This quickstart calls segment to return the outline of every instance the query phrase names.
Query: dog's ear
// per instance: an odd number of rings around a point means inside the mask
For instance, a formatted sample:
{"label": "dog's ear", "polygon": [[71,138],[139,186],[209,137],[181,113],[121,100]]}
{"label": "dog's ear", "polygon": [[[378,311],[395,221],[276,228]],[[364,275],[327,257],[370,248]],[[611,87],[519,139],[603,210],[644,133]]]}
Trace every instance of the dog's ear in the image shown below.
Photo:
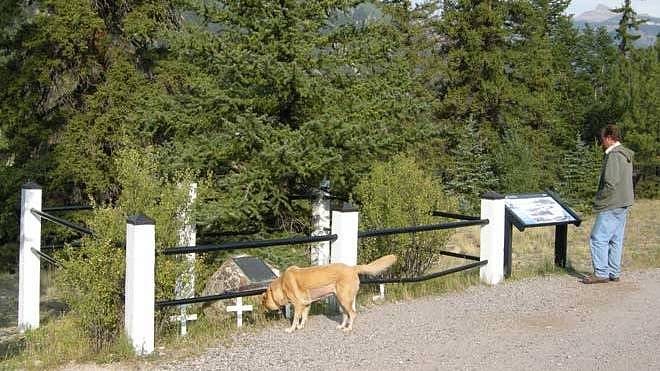
{"label": "dog's ear", "polygon": [[278,280],[274,280],[276,281],[273,281],[270,287],[270,292],[271,298],[276,305],[280,306],[284,306],[287,302],[284,293],[282,289],[281,282]]}
{"label": "dog's ear", "polygon": [[264,307],[268,310],[275,310],[280,306],[274,301],[274,297],[273,292],[271,287],[269,286],[266,290],[262,295],[262,300],[261,302],[263,307]]}

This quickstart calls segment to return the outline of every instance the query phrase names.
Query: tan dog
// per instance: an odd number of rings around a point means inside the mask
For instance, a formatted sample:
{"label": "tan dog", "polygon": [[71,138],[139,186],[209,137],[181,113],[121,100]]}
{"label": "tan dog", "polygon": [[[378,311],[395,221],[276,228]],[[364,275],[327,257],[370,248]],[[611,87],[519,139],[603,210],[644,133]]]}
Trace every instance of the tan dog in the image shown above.
{"label": "tan dog", "polygon": [[290,303],[294,305],[294,316],[292,324],[286,331],[290,333],[296,329],[302,329],[306,323],[311,303],[325,297],[334,294],[343,310],[343,319],[341,324],[336,327],[345,331],[350,331],[356,314],[355,307],[355,300],[360,284],[358,274],[375,275],[385,270],[395,263],[397,259],[395,255],[386,255],[366,265],[351,266],[339,263],[303,268],[295,266],[290,267],[278,278],[273,280],[262,297],[262,303],[268,310],[277,310],[285,304]]}

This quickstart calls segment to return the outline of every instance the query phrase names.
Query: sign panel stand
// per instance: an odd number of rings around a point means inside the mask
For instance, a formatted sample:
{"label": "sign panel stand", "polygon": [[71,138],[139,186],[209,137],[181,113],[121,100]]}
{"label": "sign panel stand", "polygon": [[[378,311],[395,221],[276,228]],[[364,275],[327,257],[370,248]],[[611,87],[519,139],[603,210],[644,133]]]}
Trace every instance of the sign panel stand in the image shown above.
{"label": "sign panel stand", "polygon": [[504,239],[504,273],[507,278],[511,276],[512,266],[512,243],[513,225],[521,232],[530,227],[555,226],[555,265],[565,269],[567,260],[567,225],[572,224],[578,227],[581,223],[581,218],[572,210],[553,192],[547,191],[543,193],[506,195],[505,200],[506,209]]}

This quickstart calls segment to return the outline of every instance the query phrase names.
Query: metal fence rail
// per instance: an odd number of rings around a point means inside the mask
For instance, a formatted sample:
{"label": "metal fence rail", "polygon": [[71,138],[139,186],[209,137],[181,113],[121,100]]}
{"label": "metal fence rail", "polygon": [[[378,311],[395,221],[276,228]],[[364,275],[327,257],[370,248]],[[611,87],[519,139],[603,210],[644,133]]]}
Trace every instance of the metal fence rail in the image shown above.
{"label": "metal fence rail", "polygon": [[439,211],[433,211],[432,214],[434,216],[438,216],[456,219],[465,220],[480,220],[480,217],[476,216],[470,216]]}
{"label": "metal fence rail", "polygon": [[94,235],[94,232],[92,230],[78,224],[76,224],[66,220],[33,208],[31,210],[32,213],[41,217],[56,224],[69,228],[81,233],[90,235]]}
{"label": "metal fence rail", "polygon": [[481,258],[477,256],[470,255],[459,253],[442,250],[441,249],[438,253],[442,255],[450,256],[470,260],[480,261]]}
{"label": "metal fence rail", "polygon": [[421,276],[415,277],[384,278],[382,279],[365,279],[360,281],[361,284],[372,284],[395,283],[409,283],[425,281],[431,279],[454,273],[465,270],[471,269],[485,265],[488,263],[488,260],[484,260],[448,269],[443,271]]}
{"label": "metal fence rail", "polygon": [[62,267],[62,264],[59,262],[54,258],[34,248],[30,248],[31,252],[38,256],[41,259],[49,263],[58,267]]}
{"label": "metal fence rail", "polygon": [[175,247],[162,250],[162,254],[167,255],[190,253],[194,253],[229,250],[268,247],[301,244],[328,241],[334,241],[338,238],[336,234],[321,236],[305,236],[282,239],[261,240],[232,242],[230,243]]}
{"label": "metal fence rail", "polygon": [[[251,290],[239,291],[231,291],[220,294],[181,299],[159,301],[155,303],[155,308],[161,308],[171,306],[204,302],[242,297],[259,295],[266,291],[266,288],[260,288]],[[402,283],[411,283],[424,281],[465,270],[472,269],[487,264],[488,260],[484,260],[465,265],[426,275],[415,277],[405,277],[382,279],[360,279],[360,284]]]}
{"label": "metal fence rail", "polygon": [[411,233],[423,231],[427,231],[449,229],[471,226],[488,224],[488,219],[480,219],[478,220],[470,220],[446,223],[414,226],[395,228],[389,228],[378,230],[362,231],[358,233],[358,238],[375,237],[396,234],[407,233]]}
{"label": "metal fence rail", "polygon": [[[335,234],[323,236],[306,236],[282,239],[230,242],[232,243],[189,246],[182,246],[165,249],[160,253],[167,255],[253,248],[258,248],[309,243],[327,241],[335,241],[339,237]],[[395,228],[358,232],[358,238],[375,237],[396,234],[438,230],[488,224],[489,220],[456,214],[437,212],[439,216],[445,216],[464,220],[456,222]],[[440,254],[471,260],[475,260],[475,262],[435,273],[414,277],[407,277],[375,279],[361,279],[361,284],[402,283],[420,282],[465,270],[476,268],[488,264],[487,260],[479,261],[480,257],[447,251],[440,251]],[[243,291],[231,291],[220,294],[160,301],[155,302],[155,307],[158,308],[242,297],[258,295],[266,291],[266,287]]]}
{"label": "metal fence rail", "polygon": [[242,291],[231,291],[220,294],[188,298],[171,300],[159,301],[155,303],[156,308],[160,308],[170,306],[174,306],[186,304],[190,304],[204,302],[227,299],[250,296],[259,295],[267,290],[265,288],[261,288],[259,289],[248,290]]}
{"label": "metal fence rail", "polygon": [[71,211],[88,210],[93,210],[93,206],[89,205],[66,205],[65,206],[61,206],[43,207],[41,211],[48,212]]}

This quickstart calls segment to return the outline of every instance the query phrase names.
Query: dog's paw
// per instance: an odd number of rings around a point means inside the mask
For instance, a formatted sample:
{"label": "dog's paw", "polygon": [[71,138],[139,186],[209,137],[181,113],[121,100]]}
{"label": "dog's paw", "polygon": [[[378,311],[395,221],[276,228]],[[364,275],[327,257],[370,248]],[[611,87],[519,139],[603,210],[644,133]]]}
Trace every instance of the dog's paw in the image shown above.
{"label": "dog's paw", "polygon": [[290,334],[291,333],[294,331],[294,328],[292,327],[290,328],[285,329],[285,332]]}
{"label": "dog's paw", "polygon": [[344,326],[340,324],[341,325],[337,325],[336,328],[336,329],[340,330],[344,329]]}
{"label": "dog's paw", "polygon": [[350,332],[352,331],[352,327],[345,327],[341,329],[343,330],[342,331],[346,333]]}

